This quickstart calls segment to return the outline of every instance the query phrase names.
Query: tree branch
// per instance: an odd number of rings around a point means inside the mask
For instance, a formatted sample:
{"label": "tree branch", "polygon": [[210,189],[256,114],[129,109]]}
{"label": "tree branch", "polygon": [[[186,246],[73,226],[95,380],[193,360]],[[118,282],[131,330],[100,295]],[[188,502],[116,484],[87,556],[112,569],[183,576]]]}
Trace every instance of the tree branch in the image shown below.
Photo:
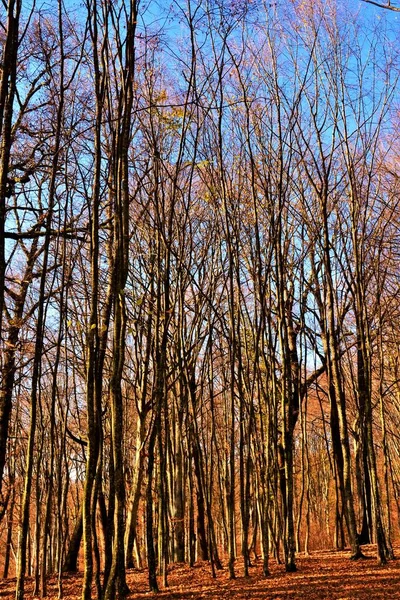
{"label": "tree branch", "polygon": [[388,0],[388,2],[384,4],[373,0],[362,0],[366,3],[369,3],[376,6],[380,8],[382,8],[397,12],[400,12],[400,7],[393,6],[390,1],[391,0]]}

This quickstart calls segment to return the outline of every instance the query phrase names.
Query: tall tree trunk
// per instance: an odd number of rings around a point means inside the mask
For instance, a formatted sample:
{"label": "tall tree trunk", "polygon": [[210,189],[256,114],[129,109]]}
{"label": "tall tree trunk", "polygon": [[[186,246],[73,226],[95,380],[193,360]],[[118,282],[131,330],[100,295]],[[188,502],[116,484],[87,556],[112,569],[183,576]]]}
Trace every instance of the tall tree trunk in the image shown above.
{"label": "tall tree trunk", "polygon": [[156,573],[157,569],[155,548],[154,547],[154,535],[153,512],[153,495],[152,491],[154,464],[154,453],[157,436],[156,423],[153,423],[149,442],[147,476],[146,505],[146,529],[147,551],[148,572],[149,584],[150,590],[155,593],[159,592]]}
{"label": "tall tree trunk", "polygon": [[[0,342],[3,342],[3,320],[6,264],[5,257],[5,235],[6,207],[6,199],[8,195],[8,180],[12,139],[12,123],[14,98],[16,90],[17,60],[19,41],[19,24],[22,5],[22,0],[9,0],[5,5],[7,17],[5,28],[5,36],[3,48],[0,87],[0,215]],[[8,431],[6,427],[0,427],[0,501],[1,497],[3,473]],[[8,406],[0,403],[0,426],[5,420],[8,425],[7,417],[3,417],[3,411],[9,411]]]}

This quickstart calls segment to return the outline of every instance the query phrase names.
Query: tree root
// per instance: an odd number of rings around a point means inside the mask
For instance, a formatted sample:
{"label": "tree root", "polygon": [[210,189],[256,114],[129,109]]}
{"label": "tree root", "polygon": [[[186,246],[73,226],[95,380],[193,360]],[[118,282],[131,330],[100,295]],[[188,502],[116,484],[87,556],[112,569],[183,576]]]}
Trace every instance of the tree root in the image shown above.
{"label": "tree root", "polygon": [[361,552],[361,550],[356,553],[350,556],[350,560],[356,561],[357,560],[365,560],[369,558]]}

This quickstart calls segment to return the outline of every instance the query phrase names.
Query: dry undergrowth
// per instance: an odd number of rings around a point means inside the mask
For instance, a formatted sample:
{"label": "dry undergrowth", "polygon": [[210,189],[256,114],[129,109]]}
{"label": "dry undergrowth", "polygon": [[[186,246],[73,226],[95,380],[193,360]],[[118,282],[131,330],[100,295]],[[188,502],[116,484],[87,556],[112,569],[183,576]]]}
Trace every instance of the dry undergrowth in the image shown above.
{"label": "dry undergrowth", "polygon": [[[346,600],[360,599],[375,600],[400,598],[400,560],[391,561],[385,566],[381,567],[376,564],[373,547],[363,548],[370,560],[350,561],[348,553],[328,551],[314,553],[309,557],[298,555],[298,572],[286,575],[282,566],[271,563],[271,577],[267,579],[262,577],[260,563],[251,568],[250,577],[246,579],[238,573],[237,580],[230,581],[226,570],[217,572],[217,579],[212,579],[210,567],[206,563],[198,564],[193,570],[183,565],[171,565],[169,573],[169,589],[162,589],[156,597],[163,600],[220,600],[224,599],[245,600],[265,600],[296,599],[318,600],[323,599]],[[129,600],[136,600],[154,597],[148,590],[146,572],[138,572],[133,570],[128,572],[128,583],[132,591]],[[76,600],[80,598],[81,588],[81,575],[71,576],[63,578],[64,600]],[[15,579],[0,581],[0,600],[8,600],[14,598]],[[57,582],[53,579],[49,583],[49,600],[57,598]],[[26,587],[26,600],[32,600],[32,582],[29,578]],[[396,552],[400,557],[400,548]]]}

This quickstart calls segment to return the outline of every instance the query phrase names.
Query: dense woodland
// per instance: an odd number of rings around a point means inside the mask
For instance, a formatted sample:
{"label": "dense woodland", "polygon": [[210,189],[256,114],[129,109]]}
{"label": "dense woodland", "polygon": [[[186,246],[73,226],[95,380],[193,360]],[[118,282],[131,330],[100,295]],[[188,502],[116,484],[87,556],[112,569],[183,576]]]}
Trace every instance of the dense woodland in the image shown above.
{"label": "dense woodland", "polygon": [[151,0],[84,0],[80,5],[62,0],[47,3],[5,0],[0,7],[0,327],[0,576],[16,578],[16,600],[23,600],[25,576],[33,576],[36,595],[47,596],[48,575],[57,573],[60,598],[64,572],[84,571],[82,597],[109,600],[127,595],[126,568],[146,569],[151,591],[167,585],[170,563],[206,561],[213,576],[225,565],[231,578],[248,573],[251,562],[260,558],[267,578],[270,561],[282,561],[287,572],[296,570],[296,553],[321,548],[349,548],[349,557],[363,559],[362,544],[375,543],[380,564],[393,558],[392,544],[400,537],[400,119],[398,25],[394,12],[351,1],[174,0],[168,5]]}

